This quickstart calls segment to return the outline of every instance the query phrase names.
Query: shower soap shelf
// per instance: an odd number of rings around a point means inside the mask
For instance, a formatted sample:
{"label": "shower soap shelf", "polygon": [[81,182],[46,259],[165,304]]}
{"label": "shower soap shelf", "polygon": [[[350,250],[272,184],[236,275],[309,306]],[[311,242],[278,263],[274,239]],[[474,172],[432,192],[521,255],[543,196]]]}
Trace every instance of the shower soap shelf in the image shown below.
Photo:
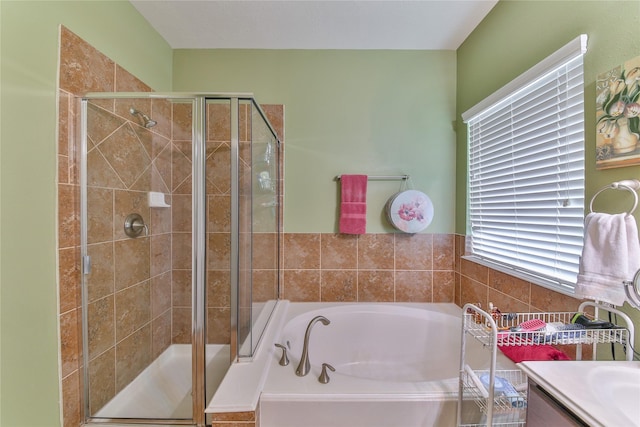
{"label": "shower soap shelf", "polygon": [[165,194],[161,192],[153,192],[153,191],[148,193],[148,199],[149,207],[170,207],[170,205],[166,203],[165,198]]}
{"label": "shower soap shelf", "polygon": [[[467,304],[463,307],[458,404],[458,426],[525,426],[527,390],[527,376],[519,370],[497,370],[496,365],[498,346],[523,346],[547,344],[556,345],[576,345],[576,360],[582,360],[582,344],[617,343],[634,349],[634,325],[628,315],[614,308],[586,300],[579,306],[578,313],[582,313],[583,320],[588,323],[598,318],[598,309],[614,314],[626,324],[624,328],[617,325],[601,325],[606,327],[599,329],[582,328],[571,323],[577,312],[556,312],[491,314],[472,304]],[[473,337],[490,351],[490,370],[475,371],[467,365],[465,354],[467,336]],[[463,401],[474,401],[482,414],[480,423],[462,411]],[[588,306],[594,308],[595,316],[583,313]],[[626,351],[627,360],[633,360],[633,351]],[[558,327],[553,325],[572,325],[571,328]],[[503,387],[496,387],[507,383],[506,394]],[[592,353],[595,360],[595,345]]]}

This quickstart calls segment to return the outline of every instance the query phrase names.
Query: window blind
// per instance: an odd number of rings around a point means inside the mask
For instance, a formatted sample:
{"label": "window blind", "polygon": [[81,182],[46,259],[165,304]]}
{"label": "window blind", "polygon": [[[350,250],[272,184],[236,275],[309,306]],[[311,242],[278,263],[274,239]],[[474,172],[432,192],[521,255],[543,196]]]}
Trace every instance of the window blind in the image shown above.
{"label": "window blind", "polygon": [[584,199],[584,130],[583,49],[577,53],[555,62],[552,67],[537,67],[543,71],[518,81],[518,88],[508,93],[468,118],[468,205],[470,232],[469,253],[484,263],[495,264],[501,269],[513,270],[531,281],[566,292],[574,287],[583,243]]}

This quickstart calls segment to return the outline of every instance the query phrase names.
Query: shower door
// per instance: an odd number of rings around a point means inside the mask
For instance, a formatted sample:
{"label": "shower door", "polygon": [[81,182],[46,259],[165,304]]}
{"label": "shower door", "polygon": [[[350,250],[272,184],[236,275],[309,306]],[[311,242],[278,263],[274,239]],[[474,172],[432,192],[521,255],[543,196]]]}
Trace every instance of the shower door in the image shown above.
{"label": "shower door", "polygon": [[182,421],[189,424],[193,423],[192,376],[193,295],[192,290],[192,207],[193,113],[196,105],[193,99],[178,99],[117,97],[82,100],[82,142],[81,193],[84,327],[83,342],[85,396],[84,406],[86,419],[116,420],[145,419]]}
{"label": "shower door", "polygon": [[84,418],[89,422],[146,422],[154,424],[205,425],[204,409],[233,360],[251,358],[278,298],[280,230],[280,143],[262,110],[250,96],[165,94],[89,94],[79,102],[80,202],[83,317],[82,321],[83,397]]}

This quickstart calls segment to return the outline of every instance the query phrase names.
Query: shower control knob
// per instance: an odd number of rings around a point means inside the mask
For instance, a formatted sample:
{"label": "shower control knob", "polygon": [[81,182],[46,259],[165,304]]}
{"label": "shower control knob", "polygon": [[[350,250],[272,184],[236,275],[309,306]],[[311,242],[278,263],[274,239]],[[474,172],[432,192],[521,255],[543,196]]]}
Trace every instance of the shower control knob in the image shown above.
{"label": "shower control knob", "polygon": [[132,213],[126,217],[124,225],[124,231],[126,235],[132,238],[135,238],[139,236],[144,232],[146,237],[148,234],[148,227],[145,223],[141,215],[136,213]]}

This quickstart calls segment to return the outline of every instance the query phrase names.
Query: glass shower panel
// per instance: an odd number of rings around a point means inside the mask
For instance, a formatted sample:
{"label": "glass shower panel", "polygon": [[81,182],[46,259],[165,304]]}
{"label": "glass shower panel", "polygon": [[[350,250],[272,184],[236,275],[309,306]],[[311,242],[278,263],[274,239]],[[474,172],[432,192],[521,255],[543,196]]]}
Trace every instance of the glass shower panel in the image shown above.
{"label": "glass shower panel", "polygon": [[[126,419],[192,419],[191,388],[191,216],[192,101],[172,102],[166,99],[135,98],[83,100],[81,188],[82,196],[82,214],[83,298],[86,309],[83,345],[85,362],[85,411],[89,418]],[[180,396],[172,400],[168,396]]]}
{"label": "glass shower panel", "polygon": [[205,162],[206,226],[206,249],[207,257],[206,280],[206,365],[206,402],[210,401],[230,365],[231,319],[231,216],[231,104],[229,99],[208,99],[206,103]]}
{"label": "glass shower panel", "polygon": [[238,357],[250,356],[252,339],[251,320],[252,278],[252,222],[251,202],[252,192],[252,170],[251,166],[252,152],[252,145],[250,131],[250,103],[245,100],[238,100],[238,116],[237,120],[238,126],[238,176],[239,180],[238,193],[239,228],[238,233],[238,287],[237,306],[238,318],[237,322],[238,350]]}
{"label": "glass shower panel", "polygon": [[278,235],[279,219],[278,199],[279,173],[279,144],[260,108],[253,100],[241,101],[241,127],[246,133],[245,141],[241,138],[241,181],[240,214],[244,221],[241,227],[244,235],[241,257],[244,261],[244,274],[248,280],[239,283],[239,336],[244,338],[243,345],[239,346],[239,357],[250,357],[254,352],[277,300],[278,290],[278,275],[279,245]]}

